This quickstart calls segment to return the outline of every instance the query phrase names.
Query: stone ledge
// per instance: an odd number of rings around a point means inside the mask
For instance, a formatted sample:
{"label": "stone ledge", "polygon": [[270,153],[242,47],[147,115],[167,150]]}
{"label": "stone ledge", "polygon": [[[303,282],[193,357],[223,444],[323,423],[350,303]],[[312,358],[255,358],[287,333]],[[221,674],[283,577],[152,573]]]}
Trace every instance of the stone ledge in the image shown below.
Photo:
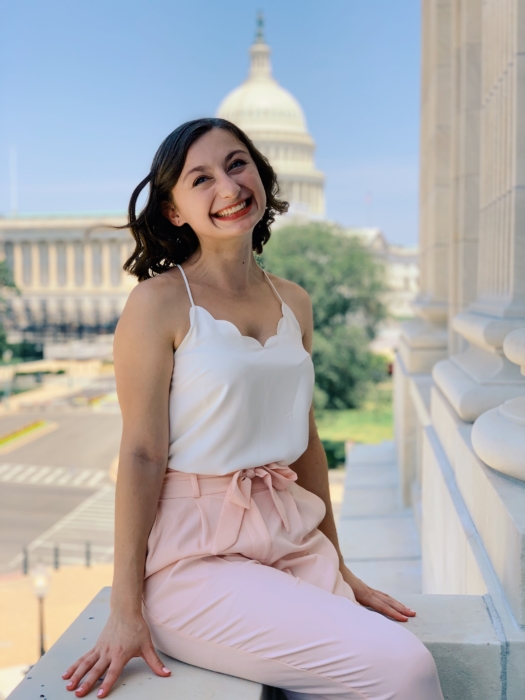
{"label": "stone ledge", "polygon": [[[494,628],[484,599],[479,596],[459,596],[404,594],[403,601],[417,611],[417,617],[404,624],[424,643],[434,656],[446,700],[501,700],[501,669],[502,653],[500,640]],[[236,700],[277,700],[281,695],[279,691],[227,675],[212,672],[188,665],[161,654],[161,659],[174,674],[168,679],[156,677],[140,658],[132,660],[124,670],[111,695],[114,699],[142,700],[146,697],[171,700],[175,697],[187,700]],[[9,700],[71,700],[72,694],[66,690],[61,674],[72,661],[93,645],[107,617],[109,602],[109,588],[104,588],[50,650],[27,674],[20,684],[9,696]]]}
{"label": "stone ledge", "polygon": [[[172,677],[162,678],[153,674],[142,659],[132,659],[125,668],[110,695],[111,699],[142,700],[148,697],[158,700],[178,698],[189,700],[267,700],[271,689],[265,689],[260,684],[194,667],[160,653],[160,658],[172,672]],[[34,665],[14,691],[8,696],[8,700],[74,700],[74,694],[66,690],[66,683],[60,676],[70,664],[93,646],[108,616],[110,587],[101,591],[38,663]],[[96,694],[92,692],[89,696],[95,698]]]}
{"label": "stone ledge", "polygon": [[445,700],[501,700],[501,667],[502,657],[500,640],[491,620],[485,600],[482,596],[403,594],[402,602],[417,612],[416,617],[403,624],[421,640],[432,654],[437,666]]}

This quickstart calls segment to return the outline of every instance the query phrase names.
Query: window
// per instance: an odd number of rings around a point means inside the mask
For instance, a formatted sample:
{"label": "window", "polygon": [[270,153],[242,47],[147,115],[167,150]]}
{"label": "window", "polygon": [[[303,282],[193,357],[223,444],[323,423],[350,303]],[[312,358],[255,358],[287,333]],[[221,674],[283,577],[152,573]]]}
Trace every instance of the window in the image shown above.
{"label": "window", "polygon": [[58,286],[67,286],[67,265],[66,246],[64,242],[58,242],[56,245],[57,267],[57,282]]}
{"label": "window", "polygon": [[100,242],[93,242],[91,247],[92,249],[92,280],[93,286],[101,286],[102,282],[102,247]]}
{"label": "window", "polygon": [[74,265],[75,281],[75,285],[80,287],[84,285],[84,248],[83,243],[79,242],[74,242]]}
{"label": "window", "polygon": [[38,244],[39,256],[39,264],[40,286],[44,286],[44,287],[49,285],[49,248],[47,242],[41,242]]}
{"label": "window", "polygon": [[120,244],[116,241],[112,241],[110,244],[110,270],[111,286],[119,286],[121,282],[121,269],[120,248]]}
{"label": "window", "polygon": [[32,286],[32,255],[31,244],[24,242],[22,245],[22,262],[23,284],[26,286]]}

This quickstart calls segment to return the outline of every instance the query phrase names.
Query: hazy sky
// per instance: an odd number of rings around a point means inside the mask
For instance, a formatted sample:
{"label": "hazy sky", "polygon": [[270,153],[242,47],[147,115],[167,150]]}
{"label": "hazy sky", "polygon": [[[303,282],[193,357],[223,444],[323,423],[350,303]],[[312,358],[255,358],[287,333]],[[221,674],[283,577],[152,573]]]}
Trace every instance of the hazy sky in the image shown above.
{"label": "hazy sky", "polygon": [[10,154],[16,148],[19,213],[125,211],[132,188],[147,174],[155,150],[165,136],[187,118],[213,115],[224,95],[244,80],[248,70],[248,49],[254,37],[256,10],[264,11],[267,41],[271,45],[274,76],[302,104],[310,131],[317,144],[316,165],[326,173],[327,216],[345,225],[379,225],[391,241],[410,245],[417,241],[417,181],[419,132],[420,0],[150,0],[0,0],[0,215],[9,213],[11,205],[9,182]]}

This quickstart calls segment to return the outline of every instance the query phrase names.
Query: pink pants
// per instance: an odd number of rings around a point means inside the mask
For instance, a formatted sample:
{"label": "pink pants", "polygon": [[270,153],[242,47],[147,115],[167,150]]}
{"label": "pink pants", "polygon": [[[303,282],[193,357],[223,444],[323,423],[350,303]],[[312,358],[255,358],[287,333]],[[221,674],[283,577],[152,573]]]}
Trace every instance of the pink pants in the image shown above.
{"label": "pink pants", "polygon": [[168,470],[164,482],[156,519],[149,538],[144,589],[144,613],[158,649],[184,662],[283,689],[288,700],[359,700],[443,700],[434,661],[422,643],[405,627],[359,605],[339,571],[335,547],[316,527],[326,514],[323,500],[294,483],[295,473],[280,462],[224,476],[202,476]]}

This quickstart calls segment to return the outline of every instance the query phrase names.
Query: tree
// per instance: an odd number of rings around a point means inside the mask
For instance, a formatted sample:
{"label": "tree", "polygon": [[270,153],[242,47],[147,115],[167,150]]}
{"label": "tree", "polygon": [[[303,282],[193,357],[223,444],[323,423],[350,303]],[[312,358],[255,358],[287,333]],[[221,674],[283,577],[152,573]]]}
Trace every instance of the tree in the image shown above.
{"label": "tree", "polygon": [[314,334],[313,357],[316,375],[315,400],[316,407],[333,409],[354,408],[362,404],[370,382],[377,381],[386,376],[386,366],[383,360],[369,351],[369,343],[374,338],[378,323],[387,316],[381,297],[385,290],[383,267],[378,264],[357,237],[348,237],[341,228],[324,223],[315,222],[302,225],[292,224],[276,230],[264,249],[262,260],[264,267],[273,273],[297,283],[307,291],[312,299],[314,319]]}

